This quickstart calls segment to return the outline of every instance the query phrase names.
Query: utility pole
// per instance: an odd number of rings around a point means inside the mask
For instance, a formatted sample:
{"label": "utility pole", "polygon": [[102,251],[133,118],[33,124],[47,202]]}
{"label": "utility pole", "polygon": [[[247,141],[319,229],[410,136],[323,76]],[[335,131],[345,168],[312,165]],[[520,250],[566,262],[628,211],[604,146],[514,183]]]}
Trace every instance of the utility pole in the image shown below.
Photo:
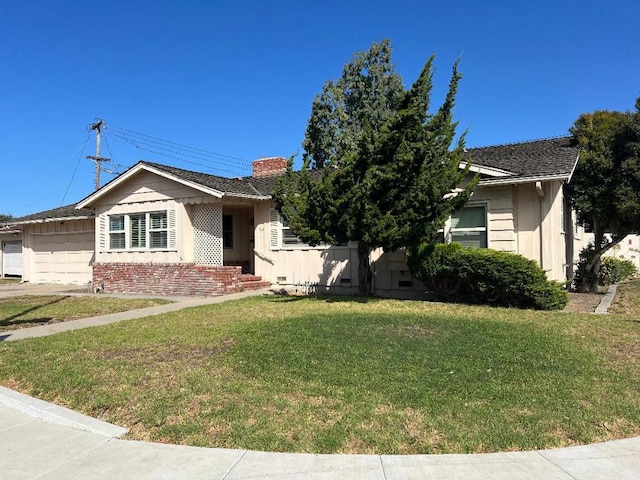
{"label": "utility pole", "polygon": [[96,130],[96,156],[88,156],[85,158],[92,160],[95,164],[95,188],[97,191],[100,187],[101,162],[109,161],[110,159],[102,157],[100,153],[101,149],[101,130],[104,123],[102,119],[97,119],[99,120],[89,126],[90,130]]}

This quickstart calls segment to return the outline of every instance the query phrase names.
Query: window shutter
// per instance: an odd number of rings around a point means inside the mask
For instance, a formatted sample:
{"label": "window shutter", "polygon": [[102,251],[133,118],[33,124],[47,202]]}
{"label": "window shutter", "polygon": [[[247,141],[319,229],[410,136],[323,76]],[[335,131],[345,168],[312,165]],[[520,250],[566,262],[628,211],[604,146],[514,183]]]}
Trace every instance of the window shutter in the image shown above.
{"label": "window shutter", "polygon": [[167,213],[168,230],[167,234],[168,238],[168,248],[173,250],[177,248],[176,220],[176,210],[168,210]]}
{"label": "window shutter", "polygon": [[281,229],[280,215],[278,213],[276,209],[270,209],[270,247],[272,250],[280,247],[281,243],[280,237]]}
{"label": "window shutter", "polygon": [[98,218],[98,235],[99,247],[100,251],[105,251],[107,247],[107,215],[101,214]]}

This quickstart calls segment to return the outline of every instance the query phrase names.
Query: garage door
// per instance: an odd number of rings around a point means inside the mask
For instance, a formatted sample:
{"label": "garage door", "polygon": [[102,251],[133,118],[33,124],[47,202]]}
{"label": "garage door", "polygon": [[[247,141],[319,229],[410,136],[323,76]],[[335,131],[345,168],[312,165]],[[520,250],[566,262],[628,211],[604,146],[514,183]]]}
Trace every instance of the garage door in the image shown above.
{"label": "garage door", "polygon": [[2,249],[2,276],[22,276],[22,242],[4,242]]}
{"label": "garage door", "polygon": [[82,232],[80,233],[71,233],[43,235],[34,235],[33,242],[34,262],[31,282],[40,283],[86,284],[92,278],[92,270],[91,263],[93,259],[94,247],[94,232]]}

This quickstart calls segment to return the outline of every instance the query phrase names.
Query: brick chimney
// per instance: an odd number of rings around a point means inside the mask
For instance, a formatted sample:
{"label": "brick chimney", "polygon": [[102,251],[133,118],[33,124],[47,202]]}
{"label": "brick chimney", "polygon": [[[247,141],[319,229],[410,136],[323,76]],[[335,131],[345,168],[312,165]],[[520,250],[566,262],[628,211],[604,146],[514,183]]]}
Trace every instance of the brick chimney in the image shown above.
{"label": "brick chimney", "polygon": [[253,161],[252,165],[253,167],[253,176],[258,177],[274,175],[283,173],[287,169],[288,160],[283,157],[271,157],[267,158],[263,158]]}

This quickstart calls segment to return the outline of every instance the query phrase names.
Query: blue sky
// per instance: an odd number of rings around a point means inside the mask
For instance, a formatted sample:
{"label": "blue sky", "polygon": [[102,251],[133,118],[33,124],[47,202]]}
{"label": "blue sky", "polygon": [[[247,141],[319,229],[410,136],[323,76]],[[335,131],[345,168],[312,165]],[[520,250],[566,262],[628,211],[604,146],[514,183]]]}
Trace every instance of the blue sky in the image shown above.
{"label": "blue sky", "polygon": [[[126,167],[142,159],[228,176],[249,175],[251,160],[264,156],[289,156],[300,151],[312,100],[327,79],[336,79],[354,52],[367,49],[372,42],[391,38],[395,63],[407,86],[413,82],[430,54],[437,54],[433,106],[441,104],[453,62],[460,58],[462,77],[455,115],[462,129],[468,129],[467,146],[474,147],[563,135],[580,113],[601,109],[630,110],[640,93],[640,3],[634,0],[438,1],[198,1],[16,1],[0,0],[0,212],[20,216],[78,201],[93,191],[94,165],[83,157],[95,154],[95,138],[86,127],[100,117],[107,123],[101,154]],[[157,154],[159,145],[173,149],[172,158]],[[184,149],[174,143],[200,149],[183,158]],[[103,183],[114,177],[103,173]]]}

